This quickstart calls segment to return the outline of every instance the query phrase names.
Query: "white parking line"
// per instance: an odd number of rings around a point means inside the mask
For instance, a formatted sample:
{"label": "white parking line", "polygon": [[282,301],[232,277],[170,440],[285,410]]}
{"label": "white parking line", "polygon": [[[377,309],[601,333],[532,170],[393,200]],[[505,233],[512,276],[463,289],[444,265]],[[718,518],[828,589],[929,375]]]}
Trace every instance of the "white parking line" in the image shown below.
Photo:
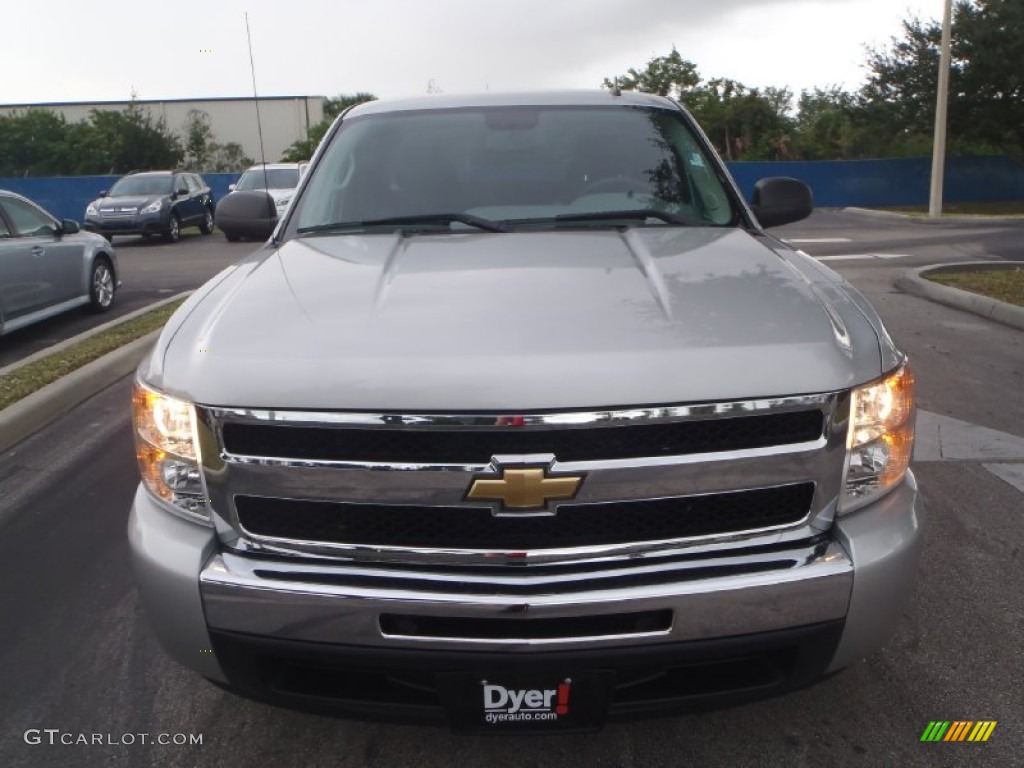
{"label": "white parking line", "polygon": [[791,244],[807,244],[846,243],[851,242],[850,238],[790,238],[783,241]]}
{"label": "white parking line", "polygon": [[820,261],[839,261],[865,259],[893,259],[906,258],[907,254],[892,254],[875,253],[871,254],[850,254],[813,257]]}

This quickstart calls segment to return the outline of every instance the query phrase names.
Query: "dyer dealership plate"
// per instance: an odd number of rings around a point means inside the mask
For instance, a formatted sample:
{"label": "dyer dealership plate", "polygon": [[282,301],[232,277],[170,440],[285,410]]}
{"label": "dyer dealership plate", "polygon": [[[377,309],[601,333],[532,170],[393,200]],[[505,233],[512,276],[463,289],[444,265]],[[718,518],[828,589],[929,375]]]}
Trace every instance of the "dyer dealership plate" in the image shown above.
{"label": "dyer dealership plate", "polygon": [[454,729],[488,732],[511,731],[534,731],[596,730],[603,725],[609,706],[612,672],[584,671],[519,674],[496,671],[492,673],[444,675],[437,682]]}

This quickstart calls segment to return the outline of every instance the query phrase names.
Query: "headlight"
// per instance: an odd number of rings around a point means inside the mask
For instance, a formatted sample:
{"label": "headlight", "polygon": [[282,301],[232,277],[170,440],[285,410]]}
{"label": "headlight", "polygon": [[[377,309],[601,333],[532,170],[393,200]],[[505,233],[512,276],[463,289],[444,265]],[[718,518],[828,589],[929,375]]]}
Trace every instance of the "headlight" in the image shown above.
{"label": "headlight", "polygon": [[287,207],[290,202],[291,197],[284,197],[286,198],[281,198],[276,201],[276,207],[281,208]]}
{"label": "headlight", "polygon": [[133,417],[137,455],[142,481],[147,489],[173,511],[189,519],[208,523],[211,519],[204,479],[200,467],[201,458],[195,410],[192,404],[165,395],[136,382],[133,393]]}
{"label": "headlight", "polygon": [[88,204],[86,210],[86,216],[95,216],[99,214],[99,213],[96,201],[95,201]]}
{"label": "headlight", "polygon": [[162,199],[158,199],[152,203],[141,209],[141,213],[154,213],[158,212],[162,209],[163,203]]}
{"label": "headlight", "polygon": [[906,364],[893,373],[874,383],[855,389],[852,393],[844,485],[839,512],[848,512],[876,500],[901,482],[909,465],[913,453],[915,404],[914,399],[914,379]]}

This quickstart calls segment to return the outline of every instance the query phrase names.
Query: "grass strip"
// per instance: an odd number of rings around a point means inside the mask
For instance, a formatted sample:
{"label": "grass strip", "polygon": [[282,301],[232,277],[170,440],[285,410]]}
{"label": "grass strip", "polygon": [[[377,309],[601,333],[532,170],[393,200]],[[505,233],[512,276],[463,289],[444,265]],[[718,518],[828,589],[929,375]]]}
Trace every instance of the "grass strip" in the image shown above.
{"label": "grass strip", "polygon": [[922,275],[931,281],[1020,306],[1024,306],[1024,268],[1008,269],[968,270],[927,274]]}
{"label": "grass strip", "polygon": [[0,377],[0,411],[30,394],[114,350],[163,326],[184,299],[180,299],[120,324],[58,352],[21,367]]}

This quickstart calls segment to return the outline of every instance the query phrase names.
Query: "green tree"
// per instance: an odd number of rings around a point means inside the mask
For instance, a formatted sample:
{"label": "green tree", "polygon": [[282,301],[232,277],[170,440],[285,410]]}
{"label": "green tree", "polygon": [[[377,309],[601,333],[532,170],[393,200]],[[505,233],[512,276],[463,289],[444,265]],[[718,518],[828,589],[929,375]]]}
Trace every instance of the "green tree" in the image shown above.
{"label": "green tree", "polygon": [[[1019,156],[1024,154],[1024,43],[1024,4],[1019,0],[959,0],[954,7],[952,31],[948,142],[951,153],[1004,152]],[[871,50],[868,57],[869,79],[860,94],[863,109],[859,117],[860,124],[884,142],[881,155],[924,149],[927,155],[934,124],[941,30],[939,21],[913,18],[904,21],[902,37],[893,38],[887,48]]]}
{"label": "green tree", "polygon": [[148,110],[144,110],[133,101],[125,111],[92,110],[90,114],[90,143],[98,152],[105,167],[97,171],[118,174],[137,169],[149,169],[170,168],[177,166],[183,158],[184,151],[178,138],[168,130],[163,119],[154,120]]}
{"label": "green tree", "polygon": [[859,134],[854,120],[859,108],[856,95],[835,86],[827,88],[815,88],[803,91],[799,97],[795,122],[795,152],[804,159],[818,160],[850,157],[856,153]]}
{"label": "green tree", "polygon": [[693,89],[686,103],[696,119],[700,123],[720,154],[727,160],[789,159],[792,155],[794,123],[790,116],[792,95],[788,89],[751,89],[732,79],[715,79]]}
{"label": "green tree", "polygon": [[89,145],[87,138],[87,126],[82,123],[70,123],[60,114],[44,109],[30,109],[22,113],[18,112],[5,116],[0,116],[0,175],[13,176],[32,176],[65,175],[90,172],[97,159],[94,148]]}
{"label": "green tree", "polygon": [[700,84],[701,79],[695,64],[682,58],[674,45],[669,55],[652,58],[643,70],[630,68],[625,75],[604,79],[603,88],[611,89],[616,85],[624,90],[635,90],[683,100],[690,91]]}
{"label": "green tree", "polygon": [[231,172],[240,171],[254,164],[254,160],[245,154],[240,144],[233,142],[222,144],[218,142],[212,128],[209,114],[203,110],[192,109],[187,113],[184,134],[184,167],[195,172]]}
{"label": "green tree", "polygon": [[336,117],[351,106],[378,99],[375,95],[367,92],[358,92],[354,94],[341,94],[333,98],[325,98],[324,105],[324,119],[308,128],[306,137],[295,142],[288,147],[281,159],[284,162],[297,162],[310,159],[317,147]]}

